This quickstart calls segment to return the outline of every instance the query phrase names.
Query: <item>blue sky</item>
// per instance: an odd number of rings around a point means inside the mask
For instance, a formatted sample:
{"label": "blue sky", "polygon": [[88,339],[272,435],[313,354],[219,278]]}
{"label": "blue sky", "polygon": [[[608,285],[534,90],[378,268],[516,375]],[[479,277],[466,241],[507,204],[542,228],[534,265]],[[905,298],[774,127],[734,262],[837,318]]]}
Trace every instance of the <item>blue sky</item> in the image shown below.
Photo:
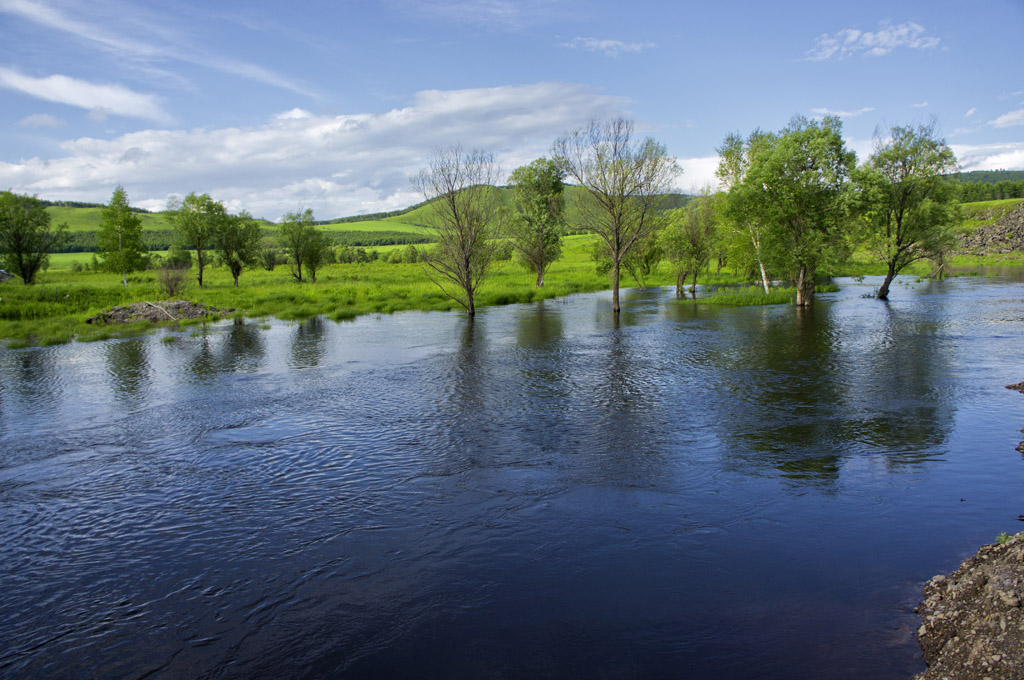
{"label": "blue sky", "polygon": [[454,143],[495,152],[507,172],[548,152],[553,139],[594,119],[627,114],[641,132],[662,142],[685,170],[677,183],[684,191],[714,181],[715,149],[730,131],[779,130],[794,116],[841,115],[848,145],[866,159],[876,127],[935,120],[965,169],[1024,169],[1024,59],[1019,38],[1024,30],[1024,2],[1017,0],[966,2],[688,2],[576,0],[413,0],[281,2],[230,2],[91,0],[0,0],[0,187],[45,198],[107,202],[117,183],[125,186],[132,204],[162,210],[170,196],[205,191],[229,207],[271,219],[310,207],[320,219],[400,208],[421,200],[409,183],[434,148]]}

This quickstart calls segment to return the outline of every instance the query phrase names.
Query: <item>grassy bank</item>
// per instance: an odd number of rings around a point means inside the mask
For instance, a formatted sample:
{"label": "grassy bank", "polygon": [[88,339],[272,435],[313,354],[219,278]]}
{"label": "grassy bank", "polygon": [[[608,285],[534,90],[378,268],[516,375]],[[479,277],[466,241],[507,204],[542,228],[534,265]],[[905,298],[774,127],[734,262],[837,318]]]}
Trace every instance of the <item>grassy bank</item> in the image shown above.
{"label": "grassy bank", "polygon": [[[319,271],[317,283],[296,283],[285,264],[270,272],[261,269],[245,270],[236,289],[225,267],[207,267],[204,288],[192,283],[182,296],[199,304],[237,310],[231,313],[256,318],[300,319],[320,315],[337,320],[404,310],[452,310],[461,308],[430,281],[420,264],[390,264],[379,261],[367,263],[332,264]],[[74,272],[72,262],[88,263],[92,254],[73,253],[52,256],[50,269],[40,275],[37,285],[26,286],[16,279],[0,285],[0,337],[10,346],[60,343],[75,339],[86,341],[142,332],[151,327],[145,324],[125,327],[93,326],[84,321],[111,306],[164,299],[154,271],[140,272],[129,277],[129,287],[125,289],[117,275],[93,272]],[[478,293],[478,306],[534,301],[609,288],[608,277],[596,273],[590,251],[595,236],[568,236],[564,242],[564,257],[550,267],[543,290],[535,288],[533,275],[512,262],[498,262]],[[981,270],[995,266],[1024,266],[1022,257],[957,258],[950,265]],[[738,293],[710,304],[772,304],[789,302],[790,292],[774,291],[767,297]],[[885,273],[880,264],[854,259],[833,274],[847,276],[876,275]],[[707,273],[698,278],[701,285],[736,285],[750,282],[726,267],[720,274]],[[648,286],[674,285],[675,279],[665,261],[645,279]],[[929,275],[930,263],[918,263],[905,273],[921,276]],[[622,287],[637,285],[624,273]],[[391,248],[379,247],[382,254]]]}

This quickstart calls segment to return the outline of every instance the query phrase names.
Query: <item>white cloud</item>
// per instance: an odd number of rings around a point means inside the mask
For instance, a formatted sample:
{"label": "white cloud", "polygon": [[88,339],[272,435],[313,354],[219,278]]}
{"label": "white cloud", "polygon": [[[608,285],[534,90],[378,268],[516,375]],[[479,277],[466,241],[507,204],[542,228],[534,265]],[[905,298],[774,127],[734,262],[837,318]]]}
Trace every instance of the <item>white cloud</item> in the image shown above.
{"label": "white cloud", "polygon": [[968,118],[972,116],[977,112],[977,108],[973,107],[967,111],[964,115],[965,118]]}
{"label": "white cloud", "polygon": [[33,114],[19,121],[18,125],[23,127],[38,128],[48,127],[51,128],[58,128],[66,125],[66,121],[57,118],[48,114]]}
{"label": "white cloud", "polygon": [[36,78],[24,75],[8,68],[0,67],[0,87],[15,90],[43,100],[74,106],[92,111],[100,110],[116,115],[149,119],[156,121],[168,121],[171,117],[163,111],[157,103],[158,99],[153,95],[137,93],[119,85],[102,85],[79,80],[63,75],[53,75],[42,78]]}
{"label": "white cloud", "polygon": [[1024,170],[1024,142],[1009,142],[1003,143],[980,145],[950,145],[960,164],[963,171],[1004,169],[1011,170]]}
{"label": "white cloud", "polygon": [[865,107],[854,111],[838,110],[834,110],[826,108],[815,108],[811,110],[817,117],[834,116],[841,118],[845,118],[856,117],[875,110],[874,107]]}
{"label": "white cloud", "polygon": [[924,101],[924,102],[910,105],[914,108],[924,108],[929,106],[929,102],[928,101]]}
{"label": "white cloud", "polygon": [[[56,8],[27,0],[0,0],[0,12],[18,16],[29,21],[97,45],[120,56],[126,64],[144,63],[149,65],[158,64],[170,59],[201,66],[294,92],[307,96],[316,96],[293,81],[257,65],[226,58],[204,49],[190,46],[187,31],[175,32],[172,18],[165,15],[155,17],[148,23],[142,20],[138,4],[130,5],[133,31],[143,36],[140,40],[115,34],[95,24],[71,17]],[[152,70],[164,77],[179,81],[180,77],[153,66]],[[127,15],[130,9],[126,6],[121,13]],[[91,5],[79,5],[80,10]]]}
{"label": "white cloud", "polygon": [[715,174],[720,160],[717,156],[676,159],[683,171],[682,175],[677,179],[678,189],[686,193],[695,194],[708,185],[714,189],[719,188],[719,181]]}
{"label": "white cloud", "polygon": [[571,42],[561,43],[561,46],[576,49],[582,49],[592,52],[602,52],[608,56],[616,57],[624,53],[639,53],[645,49],[655,47],[655,43],[643,42],[627,43],[619,40],[603,39],[588,37],[576,37]]}
{"label": "white cloud", "polygon": [[467,148],[480,148],[496,152],[507,171],[547,153],[555,137],[585,124],[591,117],[602,118],[621,113],[626,101],[577,84],[544,83],[485,89],[419,92],[408,106],[380,113],[321,116],[297,109],[281,114],[256,127],[182,130],[144,130],[109,139],[82,138],[63,142],[63,157],[0,164],[0,186],[53,199],[105,201],[116,184],[124,184],[138,206],[162,209],[168,196],[196,191],[208,192],[234,210],[244,208],[256,215],[274,219],[301,206],[313,208],[319,218],[327,218],[404,207],[422,199],[411,192],[410,179],[424,166],[431,149],[458,142]]}
{"label": "white cloud", "polygon": [[806,53],[806,59],[817,61],[824,60],[834,57],[843,58],[854,55],[883,56],[898,48],[904,47],[910,49],[935,49],[939,44],[939,38],[927,36],[925,27],[913,22],[896,25],[882,21],[877,32],[866,32],[855,29],[844,29],[832,35],[824,34],[818,37],[813,48]]}
{"label": "white cloud", "polygon": [[1019,109],[1007,113],[1000,116],[993,121],[989,121],[989,125],[999,128],[1011,127],[1024,125],[1024,109]]}

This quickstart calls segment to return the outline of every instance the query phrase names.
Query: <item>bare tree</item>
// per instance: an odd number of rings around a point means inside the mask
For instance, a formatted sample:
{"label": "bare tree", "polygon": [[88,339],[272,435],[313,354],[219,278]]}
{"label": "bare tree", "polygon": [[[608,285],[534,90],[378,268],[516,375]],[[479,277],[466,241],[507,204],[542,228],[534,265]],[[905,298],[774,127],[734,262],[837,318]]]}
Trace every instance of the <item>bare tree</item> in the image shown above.
{"label": "bare tree", "polygon": [[414,180],[414,187],[423,194],[433,212],[437,243],[421,257],[430,278],[450,297],[464,307],[471,318],[475,313],[475,293],[483,280],[496,248],[499,202],[494,186],[501,171],[492,154],[477,150],[465,152],[458,144],[432,152],[428,165]]}
{"label": "bare tree", "polygon": [[611,261],[610,275],[613,293],[613,312],[620,312],[619,289],[620,270],[624,259],[631,249],[657,229],[661,203],[675,176],[681,172],[674,159],[669,156],[664,146],[649,137],[642,140],[633,139],[633,122],[621,117],[604,122],[592,121],[588,126],[558,138],[551,151],[568,179],[582,187],[575,211],[578,227],[596,232],[606,247]]}

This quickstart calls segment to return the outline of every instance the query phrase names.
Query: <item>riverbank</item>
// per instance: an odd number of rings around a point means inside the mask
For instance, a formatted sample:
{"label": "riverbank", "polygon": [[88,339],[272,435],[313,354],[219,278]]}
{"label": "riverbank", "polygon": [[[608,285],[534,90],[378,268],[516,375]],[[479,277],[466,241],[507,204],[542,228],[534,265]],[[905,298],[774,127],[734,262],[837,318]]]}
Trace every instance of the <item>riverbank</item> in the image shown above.
{"label": "riverbank", "polygon": [[[257,269],[244,271],[237,288],[225,267],[206,267],[203,287],[191,284],[180,296],[206,307],[237,310],[235,316],[295,320],[319,316],[338,321],[369,315],[409,310],[436,311],[461,309],[430,280],[423,266],[415,263],[388,263],[380,261],[329,265],[318,271],[317,283],[295,281],[286,265],[279,265],[272,271]],[[5,282],[0,289],[0,341],[12,348],[104,339],[120,334],[146,332],[143,326],[129,328],[89,325],[85,321],[115,306],[166,299],[154,270],[131,274],[127,289],[116,274],[73,270],[69,261],[66,269],[53,269],[40,275],[38,284],[26,286],[18,280]],[[592,256],[593,236],[566,236],[562,257],[551,265],[544,288],[535,288],[535,276],[510,260],[496,263],[477,293],[477,307],[529,302],[608,289],[608,277],[596,272]],[[949,264],[963,271],[1024,265],[1024,261],[1017,254],[985,257],[957,256]],[[700,285],[735,285],[749,282],[748,276],[725,267],[718,273],[711,271],[699,276]],[[845,263],[835,276],[875,275],[885,273],[882,264],[859,259]],[[665,261],[643,278],[647,287],[674,285],[676,279]],[[904,270],[907,275],[926,276],[931,268],[928,262],[918,262]],[[628,288],[639,284],[623,273],[622,286]]]}
{"label": "riverbank", "polygon": [[916,676],[916,680],[961,680],[989,678],[1014,679],[1024,678],[1024,575],[1024,531],[982,548],[950,576],[936,576],[926,583],[923,590],[924,600],[917,610],[924,621],[916,634],[929,669]]}

